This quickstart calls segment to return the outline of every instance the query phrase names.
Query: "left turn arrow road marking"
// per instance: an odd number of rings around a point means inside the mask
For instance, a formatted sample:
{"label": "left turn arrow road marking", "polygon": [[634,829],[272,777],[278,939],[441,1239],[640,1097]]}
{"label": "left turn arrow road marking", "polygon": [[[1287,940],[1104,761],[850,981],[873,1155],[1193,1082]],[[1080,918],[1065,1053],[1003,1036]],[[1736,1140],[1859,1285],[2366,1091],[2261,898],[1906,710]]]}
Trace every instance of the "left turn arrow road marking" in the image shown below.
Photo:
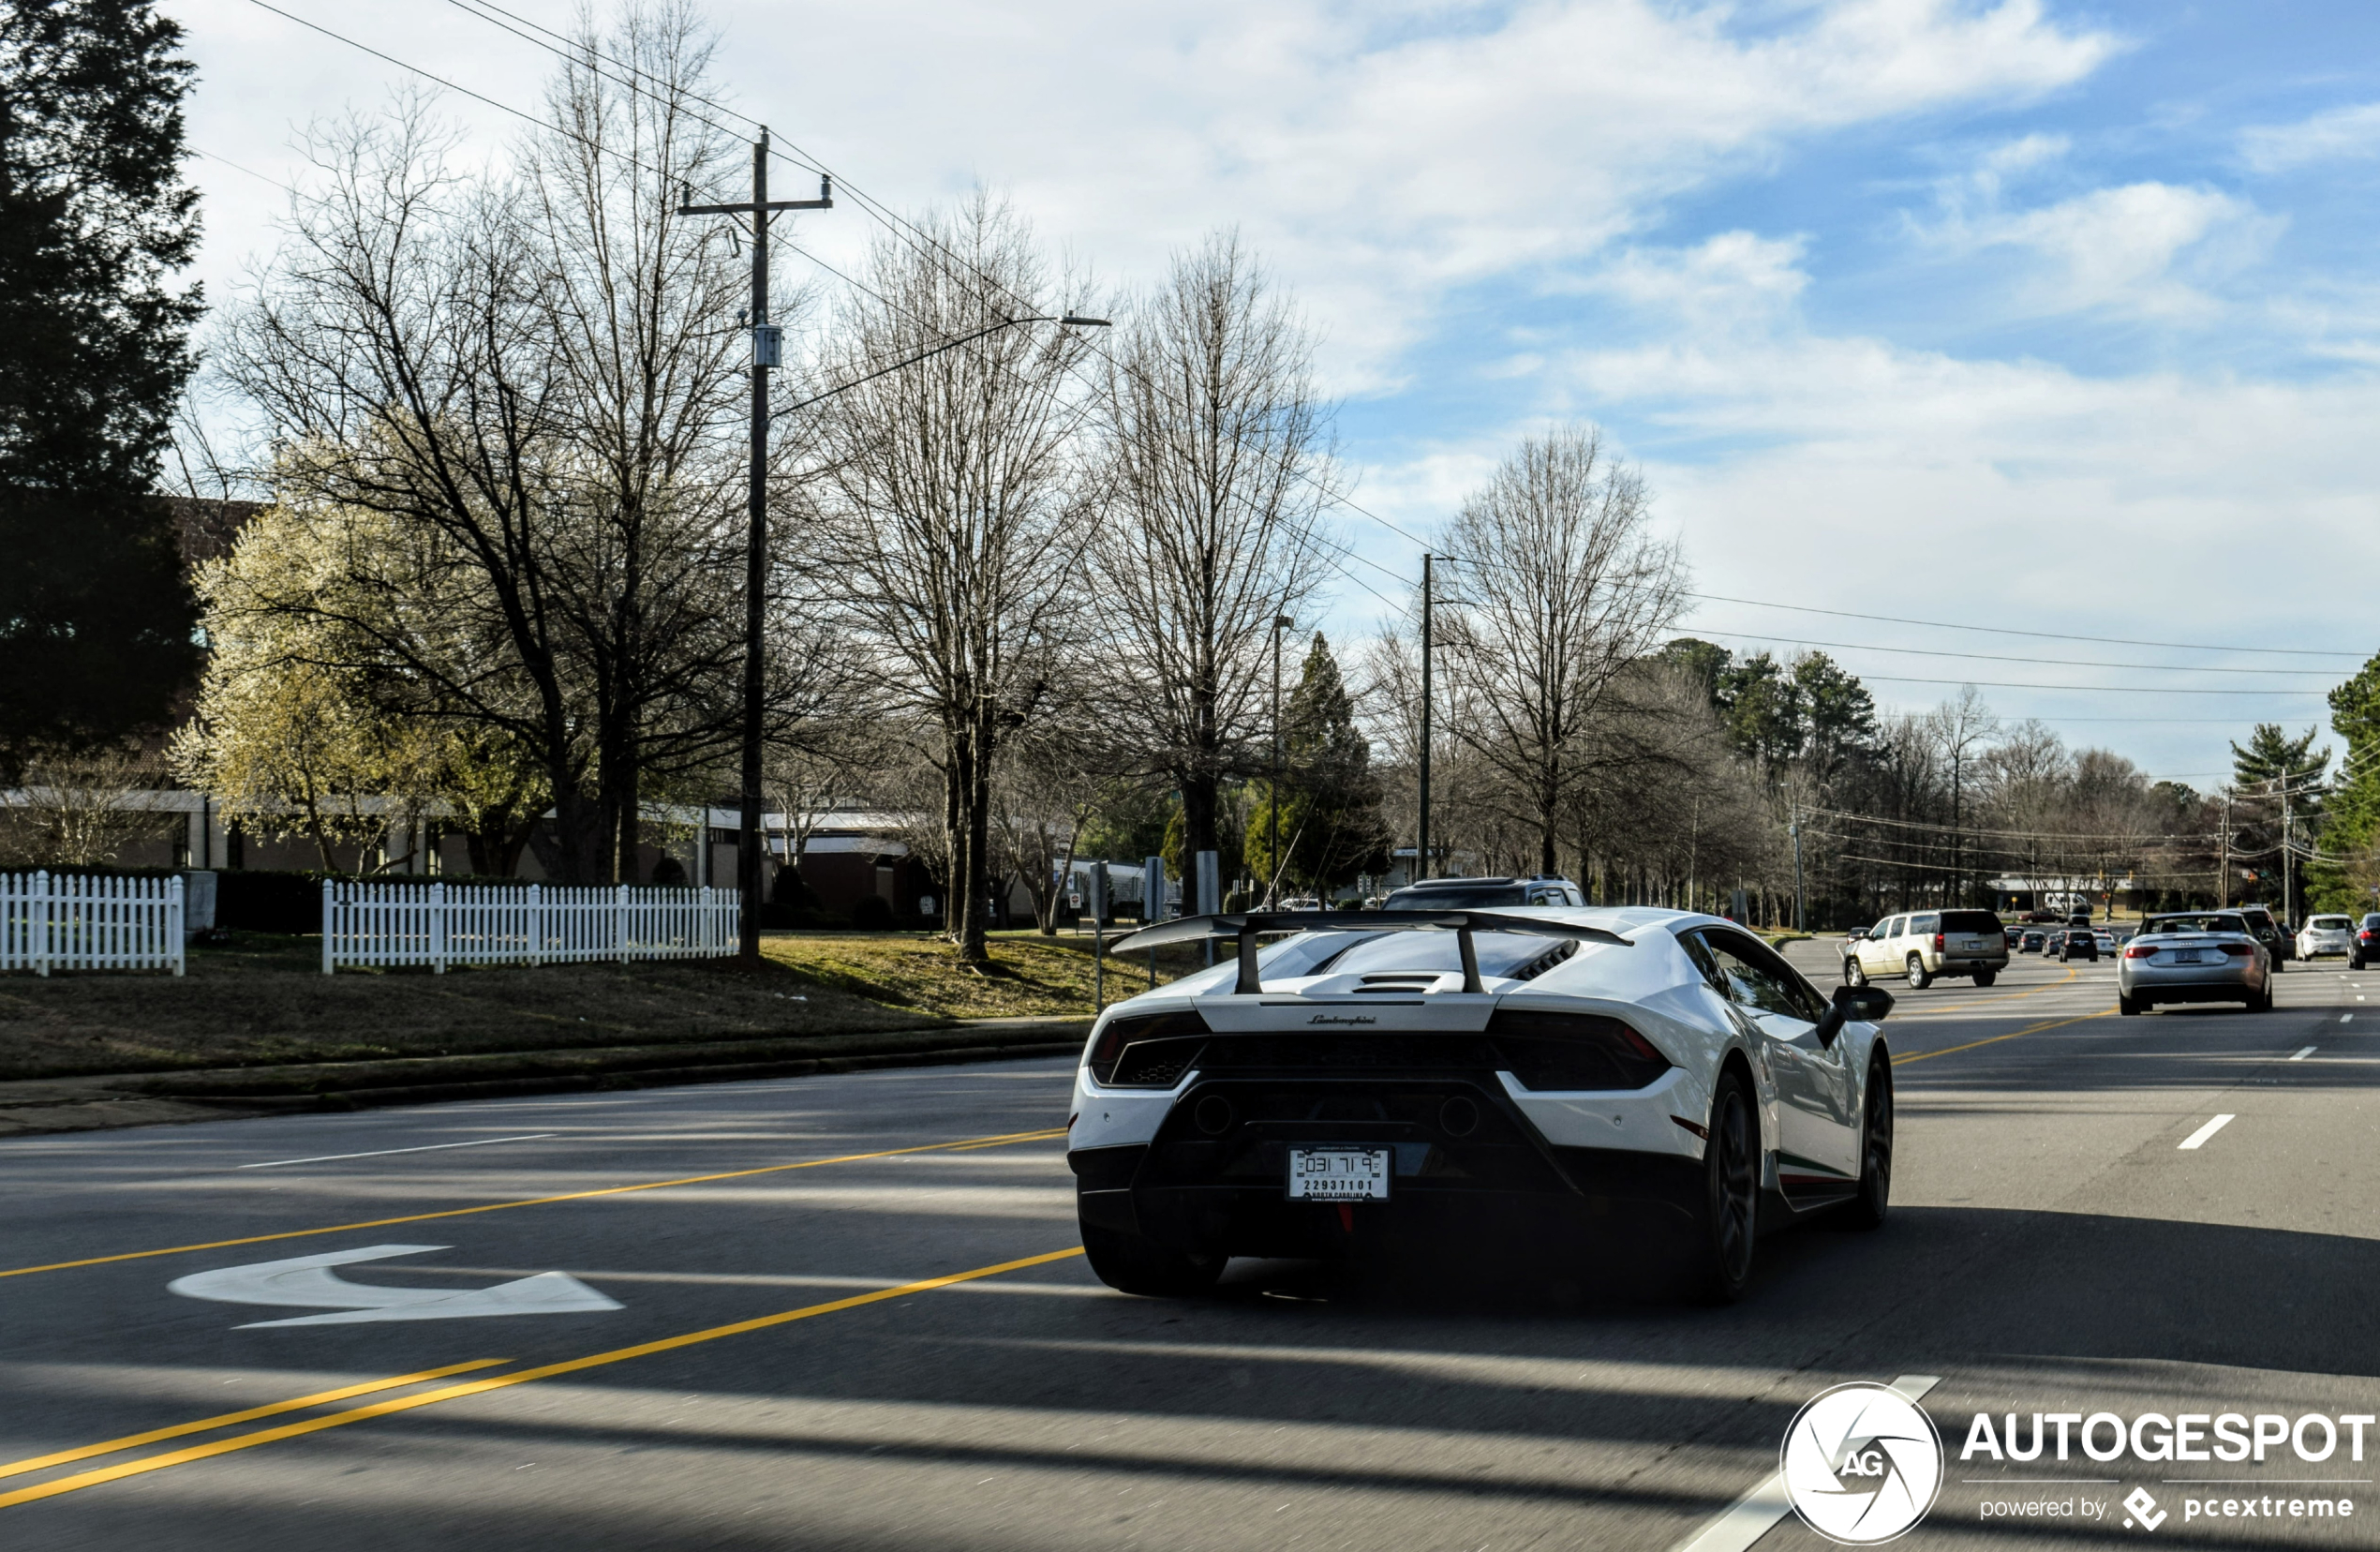
{"label": "left turn arrow road marking", "polygon": [[454,1291],[432,1288],[399,1288],[347,1282],[332,1269],[341,1265],[445,1249],[444,1246],[384,1245],[226,1268],[186,1276],[169,1284],[169,1291],[195,1298],[239,1304],[329,1309],[330,1313],[249,1323],[236,1329],[542,1314],[582,1313],[620,1309],[623,1306],[561,1272],[548,1272],[481,1289]]}

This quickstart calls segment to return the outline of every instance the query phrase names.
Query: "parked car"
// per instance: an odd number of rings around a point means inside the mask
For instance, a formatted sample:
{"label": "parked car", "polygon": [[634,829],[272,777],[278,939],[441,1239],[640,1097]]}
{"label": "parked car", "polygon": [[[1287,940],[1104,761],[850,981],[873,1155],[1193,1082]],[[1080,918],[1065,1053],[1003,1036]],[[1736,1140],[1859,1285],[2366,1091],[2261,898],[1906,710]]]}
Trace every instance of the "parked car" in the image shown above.
{"label": "parked car", "polygon": [[2343,915],[2316,915],[2309,918],[2298,934],[2295,947],[2296,958],[2306,960],[2336,954],[2353,958],[2357,928],[2353,918]]}
{"label": "parked car", "polygon": [[1119,953],[1236,933],[1240,948],[1224,963],[1110,1007],[1093,1028],[1078,1067],[1068,1142],[1082,1245],[1094,1276],[1127,1293],[1181,1298],[1211,1289],[1230,1256],[1356,1258],[1391,1245],[1443,1256],[1493,1254],[1659,1264],[1682,1250],[1699,1293],[1729,1299],[1745,1288],[1760,1230],[1829,1211],[1868,1227],[1885,1218],[1893,1152],[1892,1068],[1881,1022],[1893,999],[1879,988],[1817,991],[1778,953],[1734,923],[1673,911],[1633,908],[1586,911],[1322,914],[1308,929],[1260,949],[1247,918],[1194,918],[1148,928],[1119,945]]}
{"label": "parked car", "polygon": [[2350,969],[2360,971],[2368,963],[2380,959],[2380,913],[2370,913],[2363,918],[2357,930],[2349,960]]}
{"label": "parked car", "polygon": [[1863,940],[1846,946],[1843,973],[1847,985],[1864,986],[1873,979],[1905,976],[1911,989],[1922,990],[1941,976],[1971,977],[1978,987],[1989,987],[2008,963],[2008,949],[1998,917],[1980,910],[1946,910],[1892,917]]}
{"label": "parked car", "polygon": [[2049,934],[2041,929],[2029,929],[2022,932],[2017,948],[2019,953],[2040,953]]}
{"label": "parked car", "polygon": [[2295,946],[2289,933],[2283,931],[2267,907],[2260,904],[2252,904],[2234,908],[2251,934],[2267,948],[2273,961],[2273,970],[2278,974],[2283,967],[2283,962],[2291,956]]}
{"label": "parked car", "polygon": [[1584,906],[1584,893],[1574,882],[1550,874],[1528,878],[1491,877],[1427,879],[1395,889],[1384,899],[1383,910],[1449,910],[1512,906]]}
{"label": "parked car", "polygon": [[2126,948],[2118,966],[2119,1013],[2129,1016],[2149,1010],[2164,1003],[2239,1000],[2252,1011],[2270,1010],[2273,1003],[2269,976],[2279,966],[2240,912],[2206,911],[2149,917]]}

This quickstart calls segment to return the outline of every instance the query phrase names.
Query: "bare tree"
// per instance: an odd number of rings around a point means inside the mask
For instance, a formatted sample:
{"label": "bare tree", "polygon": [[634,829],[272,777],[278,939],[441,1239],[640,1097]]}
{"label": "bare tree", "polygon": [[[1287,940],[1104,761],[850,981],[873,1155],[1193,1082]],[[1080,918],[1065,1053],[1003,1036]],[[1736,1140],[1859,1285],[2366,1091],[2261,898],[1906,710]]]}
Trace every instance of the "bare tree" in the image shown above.
{"label": "bare tree", "polygon": [[1296,313],[1231,231],[1175,256],[1166,284],[1140,303],[1103,373],[1098,406],[1106,494],[1111,505],[1092,557],[1119,656],[1111,685],[1118,722],[1143,741],[1145,769],[1168,777],[1182,796],[1185,853],[1218,849],[1218,796],[1225,779],[1246,770],[1249,742],[1269,736],[1269,649],[1276,616],[1296,614],[1318,584],[1329,550],[1322,515],[1335,496],[1328,411],[1311,380],[1312,343]]}
{"label": "bare tree", "polygon": [[[377,550],[343,592],[340,638],[365,644],[349,667],[403,712],[497,733],[543,768],[557,827],[536,843],[548,870],[573,882],[622,876],[633,864],[643,788],[713,766],[735,739],[740,666],[736,420],[743,381],[732,320],[743,282],[738,263],[713,226],[676,216],[682,190],[727,175],[731,147],[692,110],[711,46],[689,9],[627,10],[602,50],[632,65],[647,86],[632,92],[594,67],[592,35],[549,92],[547,127],[524,144],[514,176],[462,176],[446,164],[450,143],[417,99],[379,121],[351,120],[313,136],[321,190],[297,198],[285,242],[221,351],[227,376],[260,410],[281,452],[273,475],[284,502],[331,521],[354,511],[393,521],[405,538]],[[781,734],[817,696],[809,656],[781,651],[770,661],[769,730]]]}
{"label": "bare tree", "polygon": [[1443,614],[1450,734],[1499,774],[1506,813],[1534,834],[1540,872],[1554,873],[1562,824],[1597,761],[1592,739],[1620,676],[1653,650],[1679,612],[1684,570],[1675,545],[1653,534],[1645,489],[1637,474],[1607,459],[1594,427],[1570,425],[1525,441],[1466,502],[1446,535],[1459,591]]}
{"label": "bare tree", "polygon": [[[1076,448],[1084,407],[1068,389],[1085,347],[1070,329],[1024,324],[993,331],[978,343],[876,378],[829,401],[815,431],[825,545],[847,579],[845,608],[890,709],[933,727],[950,855],[948,933],[968,963],[982,962],[992,859],[989,830],[993,774],[1001,743],[1042,711],[1070,642],[1085,630],[1091,604],[1075,564],[1089,540],[1091,512]],[[1024,221],[981,192],[955,213],[921,222],[922,242],[878,241],[866,293],[852,302],[841,346],[822,365],[828,379],[849,381],[1027,311],[1059,313],[1070,286],[1052,279]]]}
{"label": "bare tree", "polygon": [[26,768],[21,787],[0,790],[0,862],[97,867],[113,862],[126,845],[158,836],[176,824],[181,816],[160,810],[156,801],[164,773],[159,761],[127,746],[107,745],[84,753],[57,754]]}
{"label": "bare tree", "polygon": [[1969,769],[1998,734],[2001,725],[1973,685],[1962,685],[1958,694],[1928,714],[1925,723],[1926,735],[1949,768],[1951,805],[1950,903],[1963,904],[1966,890],[1965,788]]}

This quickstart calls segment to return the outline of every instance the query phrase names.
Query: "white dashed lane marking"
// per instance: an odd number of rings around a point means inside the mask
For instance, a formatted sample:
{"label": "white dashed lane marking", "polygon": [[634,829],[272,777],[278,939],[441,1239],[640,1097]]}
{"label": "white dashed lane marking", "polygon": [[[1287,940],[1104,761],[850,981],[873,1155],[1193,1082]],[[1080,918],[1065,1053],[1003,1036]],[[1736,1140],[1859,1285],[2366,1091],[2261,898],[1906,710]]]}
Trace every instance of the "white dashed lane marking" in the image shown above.
{"label": "white dashed lane marking", "polygon": [[2304,1060],[2318,1048],[2313,1045],[2309,1045],[2295,1052],[2288,1060],[2294,1062]]}
{"label": "white dashed lane marking", "polygon": [[558,1134],[546,1133],[379,1150],[358,1153],[251,1163],[235,1166],[240,1169],[270,1168],[306,1163],[335,1161],[355,1158],[481,1146],[549,1138]]}
{"label": "white dashed lane marking", "polygon": [[2197,1150],[2237,1116],[2231,1113],[2223,1113],[2215,1116],[2179,1144],[2179,1150]]}

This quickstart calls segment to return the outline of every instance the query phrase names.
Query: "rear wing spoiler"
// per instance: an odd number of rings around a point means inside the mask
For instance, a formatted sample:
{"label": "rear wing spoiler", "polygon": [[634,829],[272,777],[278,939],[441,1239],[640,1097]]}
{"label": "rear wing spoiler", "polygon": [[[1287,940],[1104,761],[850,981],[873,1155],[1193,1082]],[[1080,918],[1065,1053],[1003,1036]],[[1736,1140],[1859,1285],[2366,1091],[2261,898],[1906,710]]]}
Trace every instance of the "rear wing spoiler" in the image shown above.
{"label": "rear wing spoiler", "polygon": [[1179,944],[1228,937],[1236,939],[1237,975],[1234,994],[1261,993],[1257,957],[1258,935],[1320,931],[1379,932],[1437,930],[1456,933],[1465,992],[1482,992],[1473,934],[1485,930],[1632,947],[1632,941],[1601,928],[1476,910],[1405,910],[1401,911],[1358,911],[1234,913],[1185,918],[1143,928],[1108,946],[1115,952],[1134,952]]}

